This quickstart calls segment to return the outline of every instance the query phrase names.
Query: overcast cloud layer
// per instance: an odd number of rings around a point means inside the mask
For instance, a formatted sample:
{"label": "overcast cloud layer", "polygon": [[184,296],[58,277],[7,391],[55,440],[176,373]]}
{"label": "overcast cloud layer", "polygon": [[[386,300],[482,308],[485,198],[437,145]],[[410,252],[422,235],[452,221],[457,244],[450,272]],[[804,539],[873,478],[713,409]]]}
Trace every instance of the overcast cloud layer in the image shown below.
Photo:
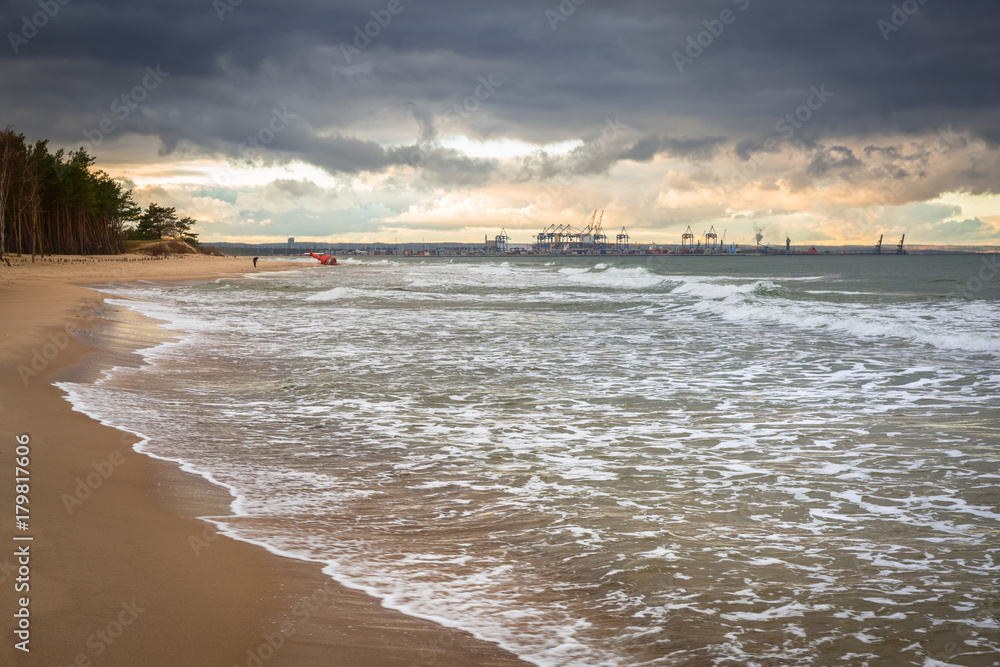
{"label": "overcast cloud layer", "polygon": [[208,0],[143,3],[38,0],[1,3],[0,120],[31,138],[50,138],[54,147],[87,147],[107,171],[135,183],[137,199],[171,205],[197,218],[206,240],[277,240],[289,236],[335,240],[474,240],[505,227],[522,243],[548,223],[583,224],[593,209],[606,209],[606,226],[628,226],[633,238],[674,243],[689,224],[698,235],[713,225],[738,242],[763,227],[770,242],[873,242],[879,233],[905,234],[916,243],[998,244],[1000,237],[1000,6],[993,0],[909,0],[899,3],[858,0],[677,0],[460,2],[456,0],[291,1]]}

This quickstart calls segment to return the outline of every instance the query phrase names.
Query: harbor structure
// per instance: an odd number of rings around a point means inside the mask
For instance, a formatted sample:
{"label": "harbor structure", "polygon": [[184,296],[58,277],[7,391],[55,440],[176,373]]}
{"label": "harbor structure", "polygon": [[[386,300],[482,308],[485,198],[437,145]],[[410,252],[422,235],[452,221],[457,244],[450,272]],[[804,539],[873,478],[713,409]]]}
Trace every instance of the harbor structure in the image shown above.
{"label": "harbor structure", "polygon": [[500,234],[496,235],[492,241],[487,236],[485,239],[485,247],[487,252],[506,253],[510,251],[510,238],[504,228]]}
{"label": "harbor structure", "polygon": [[585,227],[581,229],[576,228],[568,224],[547,226],[535,236],[534,250],[539,253],[589,253],[606,254],[609,250],[615,252],[624,252],[629,242],[627,232],[623,226],[622,233],[617,236],[615,247],[610,246],[607,235],[603,228],[604,210],[600,211],[594,210]]}
{"label": "harbor structure", "polygon": [[695,236],[689,225],[686,230],[682,235],[681,250],[682,253],[686,254],[695,252]]}
{"label": "harbor structure", "polygon": [[704,244],[706,251],[713,253],[718,252],[718,236],[715,230],[714,226],[712,226],[709,231],[704,234]]}
{"label": "harbor structure", "polygon": [[[895,254],[900,255],[905,255],[907,253],[904,247],[905,237],[904,233],[896,248]],[[875,248],[874,254],[880,255],[883,254],[883,242],[884,234],[881,234]]]}

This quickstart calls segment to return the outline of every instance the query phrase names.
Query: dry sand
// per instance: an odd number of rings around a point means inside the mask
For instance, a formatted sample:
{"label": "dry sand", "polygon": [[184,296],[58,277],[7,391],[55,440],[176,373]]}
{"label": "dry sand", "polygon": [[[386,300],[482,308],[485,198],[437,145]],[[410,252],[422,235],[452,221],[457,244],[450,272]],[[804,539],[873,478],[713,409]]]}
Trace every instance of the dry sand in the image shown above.
{"label": "dry sand", "polygon": [[[253,271],[250,259],[196,256],[146,261],[136,258],[75,258],[0,266],[0,439],[5,471],[0,477],[0,506],[9,517],[2,522],[0,557],[0,665],[176,665],[180,666],[289,665],[520,665],[512,654],[469,635],[385,609],[375,599],[340,586],[321,573],[318,565],[275,556],[261,548],[214,534],[210,526],[195,517],[225,513],[230,497],[222,490],[169,464],[132,451],[134,438],[74,412],[52,381],[60,377],[77,379],[169,334],[140,321],[110,324],[96,317],[101,295],[80,285],[123,281],[204,279]],[[30,435],[29,530],[15,528],[14,451],[20,434]],[[30,597],[30,653],[15,649],[19,597]],[[66,330],[95,330],[102,334],[104,352],[98,353]],[[266,261],[256,270],[346,270]],[[29,575],[19,575],[17,548],[30,548]],[[19,578],[30,585],[30,592],[16,592]]]}

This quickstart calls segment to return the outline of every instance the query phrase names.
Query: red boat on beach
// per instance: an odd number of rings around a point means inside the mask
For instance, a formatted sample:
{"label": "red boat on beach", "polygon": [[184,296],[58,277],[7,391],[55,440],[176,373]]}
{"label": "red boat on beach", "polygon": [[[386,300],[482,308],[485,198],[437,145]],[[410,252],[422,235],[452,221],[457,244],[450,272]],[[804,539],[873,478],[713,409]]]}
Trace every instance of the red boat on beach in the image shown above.
{"label": "red boat on beach", "polygon": [[311,256],[319,261],[324,265],[339,265],[336,259],[334,256],[325,254],[321,256],[310,252],[310,256]]}

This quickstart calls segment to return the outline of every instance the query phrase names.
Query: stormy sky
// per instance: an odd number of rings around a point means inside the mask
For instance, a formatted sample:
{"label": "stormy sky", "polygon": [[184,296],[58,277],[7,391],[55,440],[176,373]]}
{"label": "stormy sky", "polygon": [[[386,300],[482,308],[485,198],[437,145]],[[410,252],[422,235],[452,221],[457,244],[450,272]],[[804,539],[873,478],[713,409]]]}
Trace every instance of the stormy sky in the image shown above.
{"label": "stormy sky", "polygon": [[505,229],[522,244],[549,223],[583,226],[594,209],[604,210],[609,232],[625,226],[634,240],[676,244],[689,224],[698,236],[713,226],[731,242],[749,242],[758,228],[770,243],[874,243],[880,233],[924,244],[1000,245],[1000,5],[994,0],[697,0],[508,0],[502,3],[449,0],[177,0],[147,3],[76,0],[2,0],[0,12],[4,43],[0,51],[0,121],[33,139],[48,138],[53,148],[87,148],[105,171],[130,183],[140,204],[154,201],[196,218],[203,240],[260,241],[298,239],[341,241],[476,241]]}

